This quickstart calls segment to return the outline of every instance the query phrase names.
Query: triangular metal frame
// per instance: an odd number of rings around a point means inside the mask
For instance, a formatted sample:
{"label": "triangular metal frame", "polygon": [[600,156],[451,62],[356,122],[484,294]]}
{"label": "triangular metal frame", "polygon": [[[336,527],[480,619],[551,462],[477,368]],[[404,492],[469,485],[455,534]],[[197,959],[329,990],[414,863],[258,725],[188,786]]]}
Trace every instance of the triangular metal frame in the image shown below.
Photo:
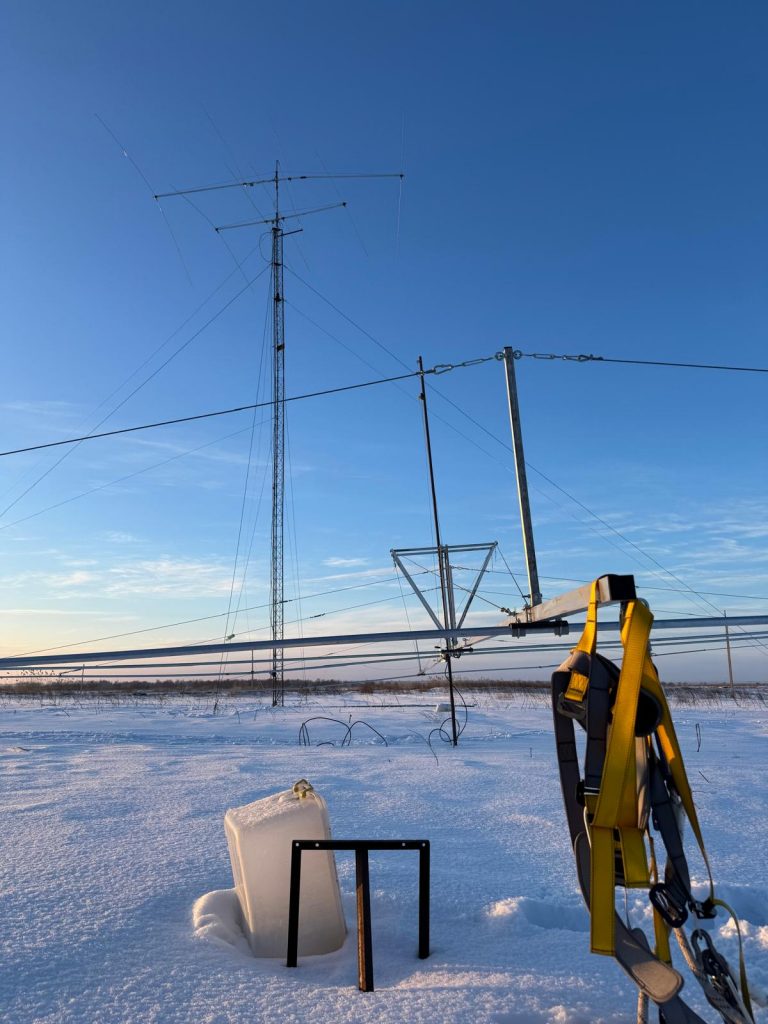
{"label": "triangular metal frame", "polygon": [[[396,566],[402,573],[437,628],[461,629],[488,566],[497,547],[497,541],[487,543],[468,545],[445,545],[420,548],[392,549],[390,553]],[[414,578],[405,565],[402,559],[426,555],[437,556],[447,584],[446,589],[447,608],[443,608],[444,618],[442,622],[437,611],[433,609]],[[457,615],[453,577],[453,569],[450,560],[452,554],[462,554],[481,551],[485,553],[485,557],[478,571],[474,583]]]}

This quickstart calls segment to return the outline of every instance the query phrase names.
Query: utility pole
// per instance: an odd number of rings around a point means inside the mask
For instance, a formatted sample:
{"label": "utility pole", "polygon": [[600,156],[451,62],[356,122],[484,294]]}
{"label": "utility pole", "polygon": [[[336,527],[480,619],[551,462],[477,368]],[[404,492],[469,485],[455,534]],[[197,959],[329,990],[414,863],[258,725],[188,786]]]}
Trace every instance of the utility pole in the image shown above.
{"label": "utility pole", "polygon": [[538,576],[523,446],[522,431],[518,398],[514,365],[515,357],[512,347],[505,347],[503,351],[515,466],[525,556],[529,589],[529,602],[531,607],[541,604],[542,600]]}
{"label": "utility pole", "polygon": [[732,697],[735,697],[735,693],[733,672],[730,640],[727,613],[724,609],[723,614],[725,629],[725,634],[727,659],[730,687]]}

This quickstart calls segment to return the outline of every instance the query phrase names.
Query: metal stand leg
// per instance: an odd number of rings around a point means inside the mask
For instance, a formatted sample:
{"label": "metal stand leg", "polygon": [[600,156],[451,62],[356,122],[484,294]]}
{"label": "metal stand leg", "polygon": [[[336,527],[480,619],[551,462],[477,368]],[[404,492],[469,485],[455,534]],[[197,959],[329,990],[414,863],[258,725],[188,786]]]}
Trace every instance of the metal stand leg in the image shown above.
{"label": "metal stand leg", "polygon": [[357,849],[356,854],[356,876],[358,947],[358,986],[361,991],[374,991],[371,922],[368,849]]}
{"label": "metal stand leg", "polygon": [[428,842],[423,842],[419,850],[419,946],[418,955],[421,960],[429,957],[430,925],[430,847]]}
{"label": "metal stand leg", "polygon": [[289,905],[287,960],[287,967],[297,967],[300,895],[301,865],[302,850],[300,844],[292,843]]}

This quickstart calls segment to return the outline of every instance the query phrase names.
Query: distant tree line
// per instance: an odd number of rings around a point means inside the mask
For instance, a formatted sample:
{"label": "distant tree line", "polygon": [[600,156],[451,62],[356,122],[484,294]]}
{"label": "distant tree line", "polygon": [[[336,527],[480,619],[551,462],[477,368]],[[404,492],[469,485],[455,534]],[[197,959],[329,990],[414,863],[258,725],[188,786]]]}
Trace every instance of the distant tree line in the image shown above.
{"label": "distant tree line", "polygon": [[[213,695],[235,697],[272,697],[272,682],[248,677],[169,679],[165,678],[90,678],[74,675],[65,676],[52,672],[30,672],[17,676],[6,676],[0,679],[0,695],[34,697],[50,697],[129,696],[134,697],[171,696],[204,697]],[[441,677],[382,681],[333,679],[325,680],[285,679],[285,691],[300,696],[353,692],[369,695],[406,692],[442,695],[446,690],[445,680]],[[726,683],[665,683],[665,688],[679,704],[733,697],[737,700],[766,702],[768,683],[740,683],[732,691]],[[499,695],[545,695],[549,690],[549,681],[501,680],[491,677],[468,679],[459,676],[456,680],[458,689],[464,693],[491,693]]]}

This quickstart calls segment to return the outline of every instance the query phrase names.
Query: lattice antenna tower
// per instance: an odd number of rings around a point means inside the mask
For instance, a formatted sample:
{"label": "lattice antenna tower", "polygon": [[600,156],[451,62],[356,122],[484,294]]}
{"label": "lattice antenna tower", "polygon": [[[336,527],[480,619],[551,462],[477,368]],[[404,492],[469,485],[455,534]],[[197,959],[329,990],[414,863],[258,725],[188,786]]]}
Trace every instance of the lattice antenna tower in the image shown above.
{"label": "lattice antenna tower", "polygon": [[273,410],[272,453],[272,497],[270,587],[271,639],[276,645],[271,652],[272,706],[284,706],[284,654],[281,642],[284,638],[284,521],[285,499],[285,315],[283,241],[286,236],[301,233],[302,227],[286,232],[284,221],[347,206],[345,201],[289,214],[282,213],[280,207],[280,187],[282,183],[321,179],[333,180],[343,178],[398,178],[402,181],[404,173],[340,174],[329,173],[290,175],[282,174],[277,160],[274,175],[265,178],[184,189],[154,195],[155,200],[234,188],[252,188],[262,185],[272,185],[274,189],[274,217],[216,226],[216,232],[247,227],[269,225],[272,236],[272,401]]}

